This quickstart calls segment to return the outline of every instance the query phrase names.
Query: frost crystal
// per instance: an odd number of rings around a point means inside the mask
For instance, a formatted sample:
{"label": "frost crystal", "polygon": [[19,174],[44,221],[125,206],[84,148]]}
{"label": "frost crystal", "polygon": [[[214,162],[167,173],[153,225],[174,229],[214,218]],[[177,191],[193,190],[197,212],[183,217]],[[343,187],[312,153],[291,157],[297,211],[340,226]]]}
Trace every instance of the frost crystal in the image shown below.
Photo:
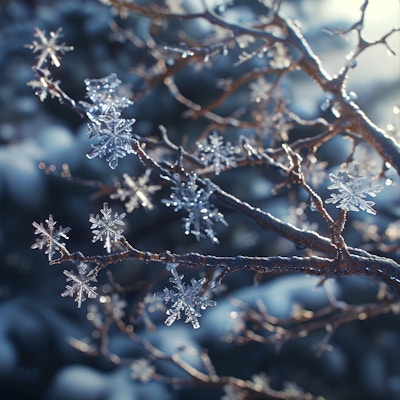
{"label": "frost crystal", "polygon": [[50,32],[50,36],[46,37],[45,31],[43,31],[36,27],[35,31],[34,36],[40,39],[40,42],[35,40],[30,44],[26,46],[35,53],[39,53],[38,57],[38,61],[36,65],[39,68],[45,65],[49,58],[53,66],[60,67],[60,54],[65,54],[65,52],[73,50],[73,46],[66,46],[65,43],[59,44],[56,43],[58,39],[62,36],[61,34],[62,28],[60,28],[55,32]]}
{"label": "frost crystal", "polygon": [[127,97],[120,94],[120,88],[121,82],[115,73],[111,73],[110,75],[100,79],[87,79],[84,81],[86,86],[87,96],[91,101],[91,103],[81,101],[80,103],[86,110],[87,115],[92,121],[96,123],[99,116],[108,112],[112,106],[117,112],[128,107],[134,103]]}
{"label": "frost crystal", "polygon": [[171,178],[169,177],[165,178],[174,183],[173,192],[168,199],[161,200],[168,207],[172,206],[175,212],[182,209],[188,212],[188,217],[183,218],[186,235],[193,234],[198,241],[202,237],[207,236],[215,243],[219,242],[213,229],[214,224],[219,222],[227,225],[223,215],[215,206],[210,203],[210,198],[213,192],[212,184],[209,180],[205,180],[205,187],[199,188],[196,182],[196,174],[187,174],[188,180],[182,181],[180,176],[176,174]]}
{"label": "frost crystal", "polygon": [[171,272],[172,276],[169,281],[173,283],[176,290],[165,288],[162,293],[156,293],[154,296],[163,300],[165,304],[172,303],[171,307],[167,311],[168,318],[166,319],[165,324],[169,326],[177,320],[181,319],[181,313],[183,310],[186,317],[185,323],[191,322],[194,329],[198,329],[200,325],[198,320],[201,316],[200,310],[204,310],[209,306],[215,306],[217,302],[209,300],[208,296],[202,294],[202,290],[205,279],[197,280],[192,278],[189,285],[187,285],[182,281],[183,275],[178,275],[175,265],[169,263],[166,268]]}
{"label": "frost crystal", "polygon": [[350,211],[359,211],[359,209],[375,215],[376,211],[372,207],[375,203],[372,201],[364,200],[367,195],[375,197],[378,192],[382,190],[382,186],[372,187],[371,183],[364,185],[362,181],[367,179],[359,174],[359,166],[355,163],[353,173],[348,173],[347,171],[339,172],[337,176],[331,173],[329,176],[333,184],[327,187],[330,189],[338,189],[339,193],[332,193],[330,198],[326,200],[326,203],[334,203],[332,204],[340,203],[335,207]]}
{"label": "frost crystal", "polygon": [[58,97],[61,101],[61,90],[59,86],[60,82],[59,80],[55,81],[52,79],[50,71],[48,69],[44,69],[35,67],[33,68],[38,75],[38,79],[29,81],[27,85],[35,89],[35,93],[43,103],[49,93],[52,98]]}
{"label": "frost crystal", "polygon": [[217,175],[227,167],[236,167],[235,156],[236,152],[236,148],[228,142],[225,146],[223,143],[223,138],[216,133],[218,132],[213,132],[213,134],[208,137],[208,141],[204,144],[198,142],[197,145],[200,160],[207,166],[212,166],[214,170],[216,175]]}
{"label": "frost crystal", "polygon": [[118,198],[122,201],[129,199],[125,204],[126,210],[129,214],[135,209],[141,207],[146,208],[150,210],[154,208],[151,199],[152,195],[162,187],[155,185],[150,185],[148,184],[151,171],[152,170],[148,169],[143,176],[135,180],[127,174],[123,174],[124,180],[124,184],[121,186],[119,183],[115,193],[110,196],[113,200]]}
{"label": "frost crystal", "polygon": [[69,227],[64,228],[63,229],[61,225],[56,231],[54,228],[57,222],[53,220],[52,214],[50,214],[48,219],[44,220],[47,226],[46,228],[43,223],[38,224],[37,222],[33,222],[32,224],[36,229],[34,233],[42,236],[38,238],[37,237],[35,243],[30,247],[33,249],[37,248],[40,249],[46,248],[45,254],[48,254],[49,261],[53,260],[53,257],[56,252],[60,252],[65,246],[65,242],[62,242],[62,238],[66,239],[70,238],[66,234],[72,229]]}
{"label": "frost crystal", "polygon": [[136,360],[131,364],[132,375],[131,376],[133,380],[137,380],[145,383],[151,380],[155,372],[155,367],[151,364],[150,363],[148,359],[142,358],[140,358]]}
{"label": "frost crystal", "polygon": [[111,106],[104,115],[100,115],[97,122],[89,124],[89,129],[90,139],[98,138],[98,143],[92,145],[92,151],[86,155],[90,159],[91,159],[97,156],[101,158],[105,157],[111,169],[115,169],[118,164],[118,158],[122,158],[130,153],[134,153],[132,147],[133,139],[131,135],[132,127],[136,119],[131,119],[127,120],[120,117],[121,113]]}
{"label": "frost crystal", "polygon": [[72,271],[63,270],[63,272],[67,277],[67,282],[72,282],[72,285],[66,285],[66,290],[62,294],[63,297],[69,296],[74,297],[75,295],[75,300],[78,304],[79,309],[86,298],[97,298],[97,295],[96,291],[97,287],[92,285],[93,282],[97,282],[95,271],[94,269],[88,271],[88,266],[85,262],[80,262],[77,264],[78,274],[76,274]]}
{"label": "frost crystal", "polygon": [[104,249],[105,247],[110,254],[111,250],[112,243],[121,239],[125,237],[121,234],[124,230],[119,228],[125,225],[123,218],[127,215],[124,213],[120,214],[116,213],[112,217],[112,210],[108,208],[107,202],[103,202],[103,208],[99,211],[104,215],[100,218],[97,214],[95,218],[91,213],[89,220],[92,224],[91,228],[93,232],[93,238],[92,242],[100,241],[104,241]]}

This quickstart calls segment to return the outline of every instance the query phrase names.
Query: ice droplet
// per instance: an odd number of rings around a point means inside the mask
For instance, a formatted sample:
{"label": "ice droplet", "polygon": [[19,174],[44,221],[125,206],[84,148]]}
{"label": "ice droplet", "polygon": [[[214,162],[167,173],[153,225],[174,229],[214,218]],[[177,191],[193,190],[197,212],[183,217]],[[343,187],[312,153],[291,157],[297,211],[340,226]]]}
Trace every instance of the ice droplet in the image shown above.
{"label": "ice droplet", "polygon": [[309,199],[308,205],[311,211],[318,211],[318,208],[314,198],[311,195]]}
{"label": "ice droplet", "polygon": [[350,55],[346,57],[346,61],[345,66],[348,68],[355,68],[357,66],[357,62],[352,53],[351,55]]}

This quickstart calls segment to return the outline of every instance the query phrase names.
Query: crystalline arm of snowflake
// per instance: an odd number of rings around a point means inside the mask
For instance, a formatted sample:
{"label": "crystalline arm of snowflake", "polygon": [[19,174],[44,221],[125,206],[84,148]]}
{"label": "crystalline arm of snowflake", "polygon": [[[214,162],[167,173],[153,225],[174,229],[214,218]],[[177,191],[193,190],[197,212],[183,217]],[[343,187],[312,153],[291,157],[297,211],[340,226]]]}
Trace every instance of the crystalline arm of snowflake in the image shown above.
{"label": "crystalline arm of snowflake", "polygon": [[382,190],[382,186],[379,185],[372,188],[372,184],[364,185],[363,182],[366,178],[359,174],[359,166],[355,163],[353,173],[345,172],[339,172],[337,176],[331,173],[329,176],[333,184],[327,187],[331,190],[336,188],[340,193],[332,193],[330,198],[326,199],[326,203],[331,203],[335,204],[338,203],[336,207],[349,211],[359,211],[359,209],[363,210],[371,214],[376,214],[376,211],[372,207],[375,203],[369,200],[365,200],[367,195],[375,197],[378,192]]}
{"label": "crystalline arm of snowflake", "polygon": [[149,184],[149,180],[151,172],[149,168],[142,177],[134,179],[127,174],[123,174],[124,184],[118,186],[116,192],[110,196],[113,200],[118,198],[122,201],[129,199],[125,204],[126,210],[129,214],[135,209],[141,207],[151,210],[154,206],[151,200],[152,195],[162,188],[158,185],[153,185]]}
{"label": "crystalline arm of snowflake", "polygon": [[111,251],[112,243],[124,238],[123,234],[122,236],[123,229],[120,227],[125,225],[123,219],[126,215],[125,213],[119,214],[116,212],[112,217],[112,210],[108,207],[108,203],[104,201],[103,207],[100,211],[103,216],[101,217],[97,214],[95,218],[91,213],[89,220],[92,224],[91,228],[93,232],[93,238],[92,242],[94,243],[97,241],[104,241],[104,246],[109,254]]}
{"label": "crystalline arm of snowflake", "polygon": [[227,167],[236,167],[236,160],[235,162],[236,155],[236,147],[228,143],[224,146],[222,136],[219,136],[218,133],[214,131],[208,138],[206,143],[201,143],[197,142],[197,147],[200,159],[206,166],[210,166],[214,169],[216,176]]}
{"label": "crystalline arm of snowflake", "polygon": [[70,238],[66,235],[71,229],[70,227],[62,228],[62,226],[55,230],[56,220],[55,222],[51,213],[45,221],[46,226],[42,223],[33,222],[32,224],[36,229],[34,233],[41,236],[36,239],[35,243],[30,247],[33,249],[37,248],[40,249],[46,248],[45,252],[48,256],[49,261],[52,261],[55,254],[65,248],[65,243],[61,240]]}
{"label": "crystalline arm of snowflake", "polygon": [[98,118],[99,123],[90,123],[88,132],[91,140],[95,138],[99,141],[92,145],[92,150],[86,156],[91,159],[97,156],[101,158],[105,157],[111,169],[115,169],[118,164],[118,158],[122,158],[131,153],[135,153],[132,147],[132,144],[134,140],[131,134],[132,128],[130,127],[134,124],[135,119],[128,119],[119,118],[121,114],[114,107],[110,107],[104,115],[100,115]]}
{"label": "crystalline arm of snowflake", "polygon": [[180,176],[176,174],[172,177],[163,177],[174,183],[173,192],[168,199],[161,200],[168,207],[172,206],[176,212],[182,209],[188,212],[188,216],[184,218],[185,235],[193,234],[197,240],[204,236],[208,237],[215,243],[219,243],[218,239],[214,231],[214,223],[220,223],[227,225],[223,215],[214,205],[210,203],[210,198],[213,192],[212,182],[208,179],[204,180],[205,185],[201,188],[196,184],[197,175],[193,173],[187,175],[188,180],[181,180]]}
{"label": "crystalline arm of snowflake", "polygon": [[169,326],[181,318],[181,314],[183,311],[186,317],[185,323],[190,322],[195,330],[201,326],[198,320],[201,316],[201,311],[204,311],[207,307],[216,305],[216,302],[209,299],[208,296],[202,294],[202,290],[205,279],[195,280],[197,279],[191,278],[190,285],[186,285],[183,281],[183,275],[179,275],[174,264],[168,264],[166,268],[171,272],[172,276],[170,280],[174,285],[174,289],[164,288],[163,292],[154,294],[154,296],[163,300],[165,304],[172,303],[166,313],[168,316],[164,323]]}
{"label": "crystalline arm of snowflake", "polygon": [[74,297],[75,295],[75,300],[78,304],[79,309],[86,298],[96,298],[97,296],[96,289],[98,288],[96,286],[92,286],[92,283],[97,282],[95,271],[94,269],[88,269],[88,265],[82,261],[77,264],[78,273],[77,274],[72,271],[64,270],[63,272],[67,277],[67,282],[72,282],[71,285],[66,285],[66,289],[61,295],[64,297],[69,296]]}

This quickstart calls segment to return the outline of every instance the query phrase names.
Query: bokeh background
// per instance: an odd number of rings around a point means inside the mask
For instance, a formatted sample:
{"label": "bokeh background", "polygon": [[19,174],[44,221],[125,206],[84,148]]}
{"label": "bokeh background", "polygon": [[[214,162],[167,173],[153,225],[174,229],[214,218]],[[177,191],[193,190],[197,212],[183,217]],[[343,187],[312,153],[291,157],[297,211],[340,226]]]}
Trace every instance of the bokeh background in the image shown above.
{"label": "bokeh background", "polygon": [[[102,246],[92,245],[88,219],[90,213],[97,214],[106,196],[96,195],[96,189],[66,182],[39,169],[39,162],[60,166],[66,162],[75,176],[112,185],[125,171],[135,176],[143,172],[135,157],[124,159],[117,171],[111,171],[103,160],[88,160],[85,155],[90,147],[84,120],[73,111],[51,99],[41,103],[26,83],[34,77],[31,68],[35,57],[24,45],[32,42],[35,27],[49,31],[63,27],[63,40],[76,49],[63,57],[62,67],[53,74],[72,98],[83,101],[85,94],[84,78],[101,78],[114,71],[133,93],[143,84],[129,69],[152,60],[146,51],[112,39],[109,25],[114,17],[107,6],[95,0],[12,1],[2,0],[0,7],[0,396],[4,400],[31,399],[64,400],[183,399],[220,399],[222,392],[195,388],[171,388],[155,381],[145,384],[132,381],[129,367],[116,367],[102,357],[89,357],[70,346],[71,337],[94,342],[97,336],[86,317],[86,305],[79,311],[71,298],[60,298],[65,284],[61,266],[49,267],[44,253],[29,248],[34,241],[32,221],[42,222],[51,213],[61,226],[71,226],[69,249],[90,254],[103,251]],[[255,374],[266,373],[274,387],[281,389],[293,381],[304,389],[331,399],[400,399],[400,325],[397,315],[387,315],[342,326],[333,337],[331,350],[318,357],[314,348],[323,338],[323,331],[285,343],[278,352],[274,344],[235,346],[220,339],[234,328],[235,318],[232,305],[225,297],[228,293],[250,304],[261,298],[274,316],[289,317],[296,302],[311,308],[328,304],[324,289],[316,289],[316,280],[298,275],[265,279],[255,288],[252,274],[236,273],[226,279],[224,291],[217,295],[218,307],[206,311],[199,332],[179,322],[168,328],[163,325],[163,315],[155,315],[156,333],[149,333],[142,322],[143,336],[164,350],[173,352],[186,347],[208,348],[219,373],[248,379]],[[127,219],[127,237],[137,248],[155,251],[198,252],[219,255],[266,255],[293,254],[298,250],[269,232],[261,232],[251,223],[229,210],[223,210],[230,227],[219,231],[220,246],[184,236],[180,218],[160,204],[154,211],[132,213]],[[300,0],[284,2],[284,12],[302,23],[305,35],[331,75],[338,71],[355,42],[355,37],[342,38],[328,34],[322,28],[347,28],[359,18],[360,1]],[[379,126],[394,131],[400,127],[392,108],[399,103],[399,57],[388,57],[383,45],[367,51],[358,61],[358,66],[351,72],[348,85],[358,96],[360,105]],[[185,108],[174,100],[164,87],[159,86],[135,103],[128,113],[137,120],[133,130],[144,135],[155,133],[159,124],[165,125],[174,141],[179,143],[194,141],[208,122],[182,119]],[[217,181],[243,199],[289,221],[292,203],[286,192],[271,196],[272,183],[260,169],[224,173]],[[179,74],[178,82],[183,92],[200,101],[212,94],[218,79],[230,77],[234,55],[228,55],[196,75],[189,69]],[[325,96],[307,79],[299,75],[290,81],[286,89],[291,108],[306,118],[329,115],[320,108]],[[372,1],[367,15],[365,33],[373,39],[399,24],[400,6],[397,0]],[[369,279],[348,278],[326,281],[327,289],[345,301],[359,303],[375,299],[377,285]],[[356,217],[381,231],[400,216],[398,186],[391,186],[377,201],[378,217],[373,220],[361,215]],[[162,266],[127,263],[112,267],[115,279],[126,286],[150,279],[162,271]],[[350,144],[341,139],[333,141],[322,152],[334,167],[343,162]],[[137,346],[116,333],[111,334],[112,349],[125,356],[133,358],[143,355]],[[146,19],[134,16],[124,22],[139,35],[149,27]],[[350,227],[347,239],[351,245],[360,245],[364,239]],[[140,286],[126,297],[134,302],[142,293]],[[229,106],[233,108],[244,99],[237,95]],[[237,1],[244,16],[247,12],[245,1]],[[122,213],[123,204],[114,201],[113,209]],[[399,48],[399,35],[394,35],[391,46]],[[208,28],[200,24],[192,24],[197,32]],[[197,271],[187,271],[187,279],[198,275]],[[166,198],[169,191],[163,190],[157,198]],[[197,2],[187,1],[189,7],[196,8]],[[106,290],[106,279],[98,285]],[[196,365],[198,358],[193,354],[191,361]],[[171,374],[170,366],[160,369]],[[166,42],[173,39],[164,32]]]}

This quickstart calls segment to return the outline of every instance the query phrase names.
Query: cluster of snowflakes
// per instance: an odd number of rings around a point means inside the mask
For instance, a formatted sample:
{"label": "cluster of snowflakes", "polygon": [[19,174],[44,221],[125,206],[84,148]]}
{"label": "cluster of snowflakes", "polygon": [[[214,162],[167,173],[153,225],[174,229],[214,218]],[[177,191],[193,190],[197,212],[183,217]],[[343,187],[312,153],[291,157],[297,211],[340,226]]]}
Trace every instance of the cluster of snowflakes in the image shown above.
{"label": "cluster of snowflakes", "polygon": [[[201,327],[198,320],[201,316],[201,312],[210,306],[214,306],[216,302],[211,300],[203,292],[204,279],[197,280],[193,278],[187,286],[183,281],[183,275],[178,275],[175,264],[168,264],[166,268],[172,273],[170,280],[174,285],[173,289],[165,288],[163,292],[153,295],[157,298],[163,300],[166,304],[172,303],[166,313],[168,317],[165,322],[169,327],[175,321],[180,319],[182,311],[186,317],[186,323],[190,321],[194,329]],[[92,299],[97,297],[97,287],[93,284],[97,283],[97,268],[92,268],[84,261],[73,261],[77,271],[64,270],[68,283],[62,297],[74,297],[79,309],[87,298]],[[125,213],[113,213],[105,201],[100,211],[101,215],[91,215],[89,220],[92,224],[91,228],[93,235],[93,243],[100,241],[104,242],[104,247],[110,254],[113,244],[124,239],[123,230]],[[40,235],[31,247],[45,250],[50,262],[63,255],[69,255],[64,239],[69,239],[66,234],[70,231],[70,227],[54,229],[57,223],[51,214],[43,223],[32,222],[35,229],[35,234]]]}
{"label": "cluster of snowflakes", "polygon": [[118,90],[120,86],[121,82],[114,73],[113,73],[101,79],[86,79],[85,81],[87,96],[90,102],[81,101],[80,104],[85,110],[88,117],[91,121],[88,126],[89,138],[97,140],[92,146],[92,151],[86,155],[90,159],[96,157],[105,158],[111,168],[114,169],[118,166],[118,159],[126,156],[127,154],[134,153],[132,146],[134,140],[132,134],[132,126],[135,122],[135,119],[127,119],[121,118],[121,111],[134,103],[126,96],[120,95]]}
{"label": "cluster of snowflakes", "polygon": [[[88,128],[89,138],[94,141],[91,151],[86,155],[90,160],[96,157],[104,158],[112,169],[116,168],[120,159],[135,152],[133,144],[137,144],[131,129],[136,120],[121,118],[121,113],[134,103],[123,92],[120,79],[113,73],[103,78],[85,80],[87,100],[79,102],[79,106],[89,119]],[[185,234],[193,234],[198,241],[201,237],[208,237],[214,244],[219,242],[214,228],[216,224],[227,225],[223,215],[210,201],[216,187],[209,179],[200,179],[195,172],[182,172],[161,177],[170,182],[172,187],[170,197],[161,201],[176,212],[183,211],[188,214],[183,218]],[[156,296],[167,304],[171,303],[165,323],[169,325],[181,318],[182,311],[195,329],[199,327],[200,311],[216,304],[203,294],[203,280],[192,279],[189,285],[185,284],[173,265],[167,265],[172,275],[170,280],[174,285],[173,289],[166,288]],[[61,28],[47,37],[44,31],[36,28],[35,35],[36,39],[28,46],[34,53],[38,53],[38,62],[33,68],[38,79],[27,83],[34,88],[42,102],[48,94],[61,100],[69,99],[72,105],[76,104],[60,89],[58,81],[53,81],[47,63],[60,67],[60,56],[72,50],[72,46],[57,43],[61,36]],[[352,172],[344,171],[329,175],[332,183],[327,189],[336,190],[326,202],[335,204],[344,211],[355,211],[362,210],[375,215],[374,202],[366,200],[367,196],[375,197],[382,187],[364,183],[366,178],[360,175],[359,168],[356,164]],[[236,167],[240,149],[223,139],[217,132],[213,132],[205,141],[196,143],[194,155],[205,168],[217,175],[228,169]],[[151,170],[147,170],[142,177],[136,178],[123,174],[124,182],[118,184],[111,198],[123,200],[128,213],[140,207],[150,209],[154,208],[152,197],[156,191],[160,190],[160,186],[151,184],[150,180]],[[123,231],[125,214],[113,213],[105,201],[99,215],[90,215],[91,229],[93,233],[93,243],[98,241],[103,242],[107,253],[111,253],[114,244],[124,240]],[[32,223],[36,229],[35,234],[39,235],[32,248],[44,249],[50,262],[69,253],[65,244],[70,228],[57,227],[51,213],[44,223]],[[79,308],[86,298],[95,298],[97,269],[80,261],[75,263],[76,272],[64,270],[68,284],[62,296],[74,296]],[[257,103],[269,99],[269,93],[272,87],[262,76],[256,81],[250,84],[250,100]],[[271,68],[287,68],[288,57],[284,47],[274,46],[271,58]],[[277,115],[275,119],[269,119],[281,126],[280,132],[289,130],[285,117]]]}

